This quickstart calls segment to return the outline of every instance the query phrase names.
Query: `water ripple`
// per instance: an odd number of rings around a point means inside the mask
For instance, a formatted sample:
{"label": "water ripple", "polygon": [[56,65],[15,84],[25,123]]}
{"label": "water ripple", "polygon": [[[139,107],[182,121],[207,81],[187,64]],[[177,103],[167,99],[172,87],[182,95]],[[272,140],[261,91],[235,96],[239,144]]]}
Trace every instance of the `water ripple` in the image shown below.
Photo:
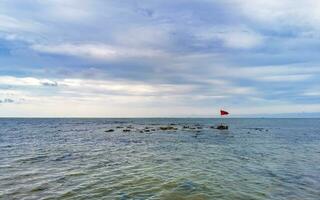
{"label": "water ripple", "polygon": [[[201,200],[216,199],[320,199],[320,140],[318,119],[225,119],[231,129],[227,131],[221,131],[209,128],[218,122],[211,119],[0,119],[0,199],[197,199]],[[161,126],[174,126],[178,130],[160,130]],[[122,132],[123,128],[129,128],[131,132]],[[115,131],[106,133],[110,128]]]}

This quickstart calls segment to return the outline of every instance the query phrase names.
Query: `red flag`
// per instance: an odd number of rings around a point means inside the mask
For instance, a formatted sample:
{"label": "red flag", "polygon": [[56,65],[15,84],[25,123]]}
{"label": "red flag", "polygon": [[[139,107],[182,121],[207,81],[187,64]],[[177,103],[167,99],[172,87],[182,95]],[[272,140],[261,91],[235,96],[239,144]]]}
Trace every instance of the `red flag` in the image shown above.
{"label": "red flag", "polygon": [[222,110],[220,110],[220,114],[221,116],[226,115],[230,114],[229,113],[229,112]]}

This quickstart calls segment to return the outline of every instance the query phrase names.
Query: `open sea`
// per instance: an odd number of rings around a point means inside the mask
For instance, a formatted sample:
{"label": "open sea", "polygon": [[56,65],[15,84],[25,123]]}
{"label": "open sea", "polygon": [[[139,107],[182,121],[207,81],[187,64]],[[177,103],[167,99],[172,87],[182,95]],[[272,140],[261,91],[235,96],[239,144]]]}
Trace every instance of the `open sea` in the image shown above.
{"label": "open sea", "polygon": [[[0,199],[117,199],[121,200],[132,199],[162,199],[175,200],[186,199],[202,200],[206,199],[247,200],[253,199],[262,200],[268,199],[281,200],[320,200],[320,119],[181,119],[177,118],[151,119],[49,119],[2,119],[0,121]],[[213,127],[222,121],[229,126],[229,130],[218,130]]]}

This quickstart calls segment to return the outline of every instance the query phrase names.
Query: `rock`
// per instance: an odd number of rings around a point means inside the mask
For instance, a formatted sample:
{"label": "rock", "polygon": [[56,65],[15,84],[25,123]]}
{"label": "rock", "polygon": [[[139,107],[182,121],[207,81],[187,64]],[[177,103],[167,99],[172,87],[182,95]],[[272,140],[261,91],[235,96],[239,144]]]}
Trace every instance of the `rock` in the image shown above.
{"label": "rock", "polygon": [[105,130],[105,132],[114,132],[114,129],[107,129],[109,130]]}
{"label": "rock", "polygon": [[171,126],[168,126],[164,127],[160,127],[160,130],[179,130],[175,127]]}
{"label": "rock", "polygon": [[128,129],[123,129],[123,132],[130,132],[132,130]]}
{"label": "rock", "polygon": [[226,125],[220,124],[222,125],[218,125],[216,128],[216,129],[223,130],[227,130],[228,128],[228,126]]}
{"label": "rock", "polygon": [[119,126],[115,127],[118,129],[125,128],[123,126]]}

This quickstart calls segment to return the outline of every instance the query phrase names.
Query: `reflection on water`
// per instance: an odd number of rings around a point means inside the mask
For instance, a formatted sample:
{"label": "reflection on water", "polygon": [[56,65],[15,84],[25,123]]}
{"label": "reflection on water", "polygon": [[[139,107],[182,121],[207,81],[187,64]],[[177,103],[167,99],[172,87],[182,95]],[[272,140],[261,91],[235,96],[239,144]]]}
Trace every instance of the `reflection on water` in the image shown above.
{"label": "reflection on water", "polygon": [[[320,119],[224,119],[231,129],[222,131],[210,128],[220,120],[206,119],[0,119],[0,199],[112,199],[252,199],[320,199]],[[175,127],[168,130],[159,127]],[[131,130],[124,133],[124,129]],[[115,131],[104,132],[111,129]]]}

